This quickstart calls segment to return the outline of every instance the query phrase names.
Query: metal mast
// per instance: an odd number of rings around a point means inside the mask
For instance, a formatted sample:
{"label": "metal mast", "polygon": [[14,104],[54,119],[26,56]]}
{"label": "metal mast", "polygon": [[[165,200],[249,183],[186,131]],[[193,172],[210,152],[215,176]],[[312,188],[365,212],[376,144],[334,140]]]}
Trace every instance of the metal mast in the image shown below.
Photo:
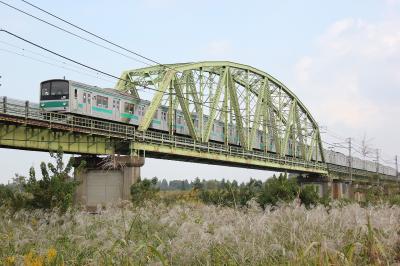
{"label": "metal mast", "polygon": [[350,181],[352,181],[352,142],[351,138],[348,138],[348,142],[349,158],[349,169]]}

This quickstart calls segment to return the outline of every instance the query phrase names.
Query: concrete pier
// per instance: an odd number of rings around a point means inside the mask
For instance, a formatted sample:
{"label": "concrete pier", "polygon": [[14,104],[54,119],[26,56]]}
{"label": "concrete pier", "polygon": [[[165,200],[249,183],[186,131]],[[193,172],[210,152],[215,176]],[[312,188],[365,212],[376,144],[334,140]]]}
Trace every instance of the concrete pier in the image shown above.
{"label": "concrete pier", "polygon": [[119,156],[106,160],[104,158],[96,157],[85,157],[83,156],[76,159],[75,164],[76,168],[82,161],[86,161],[86,167],[80,172],[75,171],[75,179],[80,182],[75,195],[75,202],[90,209],[95,208],[99,205],[103,206],[107,204],[117,203],[121,200],[131,200],[130,189],[131,185],[141,180],[140,169],[144,164],[144,157],[132,156]]}

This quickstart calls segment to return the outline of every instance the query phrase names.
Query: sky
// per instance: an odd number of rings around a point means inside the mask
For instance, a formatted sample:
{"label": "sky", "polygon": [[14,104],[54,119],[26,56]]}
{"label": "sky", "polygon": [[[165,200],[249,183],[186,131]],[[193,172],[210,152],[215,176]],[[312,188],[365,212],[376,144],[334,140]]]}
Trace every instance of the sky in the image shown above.
{"label": "sky", "polygon": [[[400,0],[342,0],[328,1],[306,0],[258,1],[254,0],[242,1],[225,0],[217,1],[151,0],[111,1],[99,0],[71,1],[29,0],[34,4],[121,45],[162,63],[170,63],[215,60],[233,61],[259,68],[280,80],[298,96],[321,126],[323,139],[328,142],[343,143],[349,136],[359,151],[362,138],[367,139],[370,149],[379,149],[381,158],[394,167],[394,155],[400,153],[400,119]],[[5,34],[0,32],[0,96],[38,102],[39,83],[44,80],[63,77],[102,87],[114,87],[116,80],[81,69]],[[143,63],[123,57],[66,34],[0,4],[0,27],[75,59],[118,76],[125,70],[144,67]],[[146,162],[142,170],[142,177],[157,177],[170,179],[217,178],[236,179],[244,182],[251,177],[264,180],[270,176],[271,172],[160,160],[146,158]],[[49,161],[48,153],[0,149],[0,182],[6,183],[15,173],[26,175],[30,166],[38,168],[40,161]],[[17,0],[3,0],[8,3],[70,30],[75,30]],[[26,56],[32,57],[48,63],[34,61]]]}

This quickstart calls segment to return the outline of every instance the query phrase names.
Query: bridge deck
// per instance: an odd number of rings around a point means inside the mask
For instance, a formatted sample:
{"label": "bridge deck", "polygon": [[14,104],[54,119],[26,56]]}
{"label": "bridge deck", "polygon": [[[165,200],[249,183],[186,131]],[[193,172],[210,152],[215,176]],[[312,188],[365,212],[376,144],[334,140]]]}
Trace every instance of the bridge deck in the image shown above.
{"label": "bridge deck", "polygon": [[[130,154],[135,151],[145,152],[145,156],[149,157],[187,161],[259,169],[328,175],[328,173],[346,173],[347,167],[329,165],[318,162],[289,157],[279,157],[274,154],[256,150],[250,151],[239,147],[210,142],[206,143],[197,142],[189,137],[179,136],[148,130],[144,132],[139,131],[132,125],[124,124],[68,114],[41,111],[36,105],[5,98],[0,98],[0,147],[5,147],[18,149],[47,151],[56,150],[60,146],[66,153],[85,154]],[[354,171],[355,177],[366,176],[373,174],[364,170]],[[394,179],[391,177],[384,177],[388,179]]]}

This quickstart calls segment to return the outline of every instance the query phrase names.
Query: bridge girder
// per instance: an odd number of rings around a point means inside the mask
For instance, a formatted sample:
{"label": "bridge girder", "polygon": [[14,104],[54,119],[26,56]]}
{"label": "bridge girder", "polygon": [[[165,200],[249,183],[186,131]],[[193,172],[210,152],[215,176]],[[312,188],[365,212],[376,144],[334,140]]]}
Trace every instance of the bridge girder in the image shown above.
{"label": "bridge girder", "polygon": [[[182,113],[192,139],[208,143],[214,120],[220,120],[223,124],[223,139],[227,145],[230,140],[230,131],[235,130],[239,145],[248,150],[253,149],[257,132],[261,132],[262,146],[266,152],[274,152],[280,156],[290,155],[307,160],[320,160],[324,162],[323,148],[318,125],[308,110],[298,97],[281,82],[267,73],[250,66],[226,61],[208,61],[200,62],[162,65],[130,70],[123,72],[120,81],[116,84],[116,89],[132,93],[136,98],[140,94],[138,90],[152,90],[154,94],[146,113],[139,126],[139,130],[143,131],[147,130],[157,109],[161,105],[167,106],[169,110],[178,110]],[[169,118],[169,132],[173,134],[175,125],[170,111]],[[197,126],[194,125],[194,116],[197,116]]]}

